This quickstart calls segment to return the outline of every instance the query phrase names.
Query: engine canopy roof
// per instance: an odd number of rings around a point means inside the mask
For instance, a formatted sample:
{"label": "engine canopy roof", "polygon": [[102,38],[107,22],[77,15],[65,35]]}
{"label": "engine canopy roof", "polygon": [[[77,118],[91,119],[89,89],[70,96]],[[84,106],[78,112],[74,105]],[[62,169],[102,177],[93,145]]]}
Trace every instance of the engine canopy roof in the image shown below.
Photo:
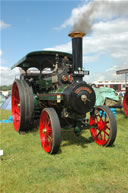
{"label": "engine canopy roof", "polygon": [[29,53],[20,60],[14,65],[10,68],[13,69],[16,67],[19,67],[26,71],[28,69],[33,67],[37,68],[41,71],[45,68],[49,68],[53,69],[55,64],[56,64],[56,56],[58,53],[59,59],[59,63],[61,63],[63,58],[66,56],[69,60],[70,63],[72,63],[72,54],[64,52],[54,51],[38,51],[34,52],[31,52]]}

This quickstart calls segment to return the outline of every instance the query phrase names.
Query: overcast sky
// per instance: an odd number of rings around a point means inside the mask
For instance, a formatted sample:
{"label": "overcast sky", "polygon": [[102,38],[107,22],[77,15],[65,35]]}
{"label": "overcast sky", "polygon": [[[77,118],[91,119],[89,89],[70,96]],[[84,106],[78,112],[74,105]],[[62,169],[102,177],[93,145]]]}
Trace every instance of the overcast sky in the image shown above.
{"label": "overcast sky", "polygon": [[56,50],[68,52],[72,53],[71,40],[68,36],[68,33],[73,30],[81,30],[86,32],[87,34],[83,39],[83,65],[85,69],[90,71],[90,75],[85,77],[86,82],[93,82],[97,80],[115,80],[124,79],[124,75],[122,76],[116,75],[116,70],[128,68],[128,4],[128,0],[84,0],[79,1],[73,0],[64,0],[66,1],[56,0],[38,1],[32,0],[24,1],[0,0],[1,17],[0,26],[0,47],[0,85],[8,84],[12,84],[15,76],[18,72],[18,68],[10,71],[10,67],[27,54],[32,51],[43,50]]}

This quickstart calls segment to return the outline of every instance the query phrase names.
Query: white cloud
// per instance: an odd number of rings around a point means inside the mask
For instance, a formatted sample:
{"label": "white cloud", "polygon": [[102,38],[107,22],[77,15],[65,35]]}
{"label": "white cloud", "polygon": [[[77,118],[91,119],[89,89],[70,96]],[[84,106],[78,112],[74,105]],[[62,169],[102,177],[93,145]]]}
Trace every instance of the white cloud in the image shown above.
{"label": "white cloud", "polygon": [[2,50],[0,50],[0,64],[2,64],[2,58],[1,58],[3,54]]}
{"label": "white cloud", "polygon": [[83,42],[84,46],[84,54],[90,54],[94,53],[99,55],[101,53],[106,53],[115,58],[116,60],[117,58],[124,61],[126,61],[127,58],[128,60],[128,53],[127,55],[128,45],[128,21],[127,19],[121,20],[123,19],[119,19],[115,21],[101,22],[93,26],[93,33],[88,37],[87,38],[85,37]]}
{"label": "white cloud", "polygon": [[0,85],[8,85],[12,84],[15,79],[15,76],[20,74],[20,72],[18,68],[16,68],[12,70],[8,67],[6,67],[3,65],[7,63],[6,60],[5,60],[1,57],[3,56],[3,52],[1,49],[0,51],[0,66],[1,64],[0,69]]}
{"label": "white cloud", "polygon": [[0,57],[1,57],[3,53],[1,49],[0,52]]}
{"label": "white cloud", "polygon": [[20,69],[16,68],[12,70],[8,67],[6,67],[0,66],[0,85],[8,85],[12,84],[15,79],[15,76],[18,75],[19,75],[19,70]]}
{"label": "white cloud", "polygon": [[102,72],[94,73],[90,72],[90,74],[91,75],[87,76],[84,77],[85,81],[92,82],[90,83],[97,81],[113,80],[123,80],[125,79],[125,75],[117,75],[116,72],[118,70],[124,69],[128,69],[128,67],[126,63],[122,64],[119,64],[115,65],[111,68],[107,69],[103,72],[101,73]]}
{"label": "white cloud", "polygon": [[43,50],[48,50],[55,51],[56,50],[57,51],[70,52],[72,51],[71,45],[71,41],[67,43],[66,44],[58,45],[52,48],[46,48]]}
{"label": "white cloud", "polygon": [[93,56],[88,56],[84,55],[83,58],[83,64],[88,64],[86,63],[94,62],[98,60],[100,56],[100,54],[97,54]]}
{"label": "white cloud", "polygon": [[3,52],[4,51],[0,50],[0,65],[3,65],[7,63],[8,62],[4,59],[3,58]]}
{"label": "white cloud", "polygon": [[3,29],[10,27],[10,24],[5,23],[4,21],[0,20],[0,30]]}

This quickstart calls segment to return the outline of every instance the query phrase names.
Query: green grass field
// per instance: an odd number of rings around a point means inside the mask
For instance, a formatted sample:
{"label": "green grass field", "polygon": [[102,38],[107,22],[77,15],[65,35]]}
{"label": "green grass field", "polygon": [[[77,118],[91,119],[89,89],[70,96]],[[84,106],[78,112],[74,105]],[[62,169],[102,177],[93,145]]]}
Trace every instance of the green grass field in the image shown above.
{"label": "green grass field", "polygon": [[[83,131],[80,137],[75,136],[73,132],[71,131],[62,132],[62,140],[60,152],[55,155],[49,155],[42,150],[40,140],[39,131],[28,133],[24,135],[20,135],[14,131],[13,124],[0,123],[0,149],[4,150],[4,155],[0,157],[0,193],[128,193],[128,118],[127,120],[122,112],[118,112],[117,117],[118,133],[114,146],[108,148],[100,147],[90,139],[90,131],[88,130]],[[0,110],[0,116],[2,120],[8,118],[11,113],[10,111],[6,111]]]}

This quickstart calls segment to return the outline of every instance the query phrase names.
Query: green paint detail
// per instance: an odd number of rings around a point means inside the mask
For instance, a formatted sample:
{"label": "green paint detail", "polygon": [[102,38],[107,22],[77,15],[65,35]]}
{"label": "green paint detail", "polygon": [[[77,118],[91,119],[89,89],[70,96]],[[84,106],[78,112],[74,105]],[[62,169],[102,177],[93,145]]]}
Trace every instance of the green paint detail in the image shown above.
{"label": "green paint detail", "polygon": [[78,136],[80,135],[82,129],[81,125],[81,121],[77,121],[76,127],[74,129],[75,134]]}
{"label": "green paint detail", "polygon": [[80,123],[84,118],[85,120],[86,114],[78,114],[73,112],[72,111],[71,116],[74,120],[79,120]]}
{"label": "green paint detail", "polygon": [[39,103],[39,99],[38,99],[37,95],[34,95],[34,106],[37,107],[38,107]]}
{"label": "green paint detail", "polygon": [[39,85],[40,88],[45,88],[47,91],[50,86],[51,88],[52,83],[52,79],[50,78],[46,80],[45,79],[41,79],[36,81],[36,84]]}
{"label": "green paint detail", "polygon": [[63,99],[63,96],[59,94],[57,95],[52,95],[52,93],[50,94],[51,93],[47,94],[43,94],[38,98],[41,100],[51,101],[55,101],[59,103],[57,100],[58,100],[57,96],[60,95],[60,101],[64,100]]}
{"label": "green paint detail", "polygon": [[56,92],[57,93],[63,93],[64,89],[68,86],[70,85],[66,85],[64,86],[59,88]]}
{"label": "green paint detail", "polygon": [[63,93],[65,88],[70,85],[64,85],[63,87],[59,87],[57,90],[53,89],[51,90],[47,93],[46,94],[50,93],[48,94],[54,94],[58,95]]}
{"label": "green paint detail", "polygon": [[29,68],[29,64],[27,63],[23,63],[23,67],[25,68]]}
{"label": "green paint detail", "polygon": [[49,102],[49,100],[53,101],[57,101],[57,96],[49,95],[42,95],[41,97],[40,95],[40,100],[48,100]]}
{"label": "green paint detail", "polygon": [[75,134],[79,136],[81,131],[81,130],[77,125],[74,129]]}

